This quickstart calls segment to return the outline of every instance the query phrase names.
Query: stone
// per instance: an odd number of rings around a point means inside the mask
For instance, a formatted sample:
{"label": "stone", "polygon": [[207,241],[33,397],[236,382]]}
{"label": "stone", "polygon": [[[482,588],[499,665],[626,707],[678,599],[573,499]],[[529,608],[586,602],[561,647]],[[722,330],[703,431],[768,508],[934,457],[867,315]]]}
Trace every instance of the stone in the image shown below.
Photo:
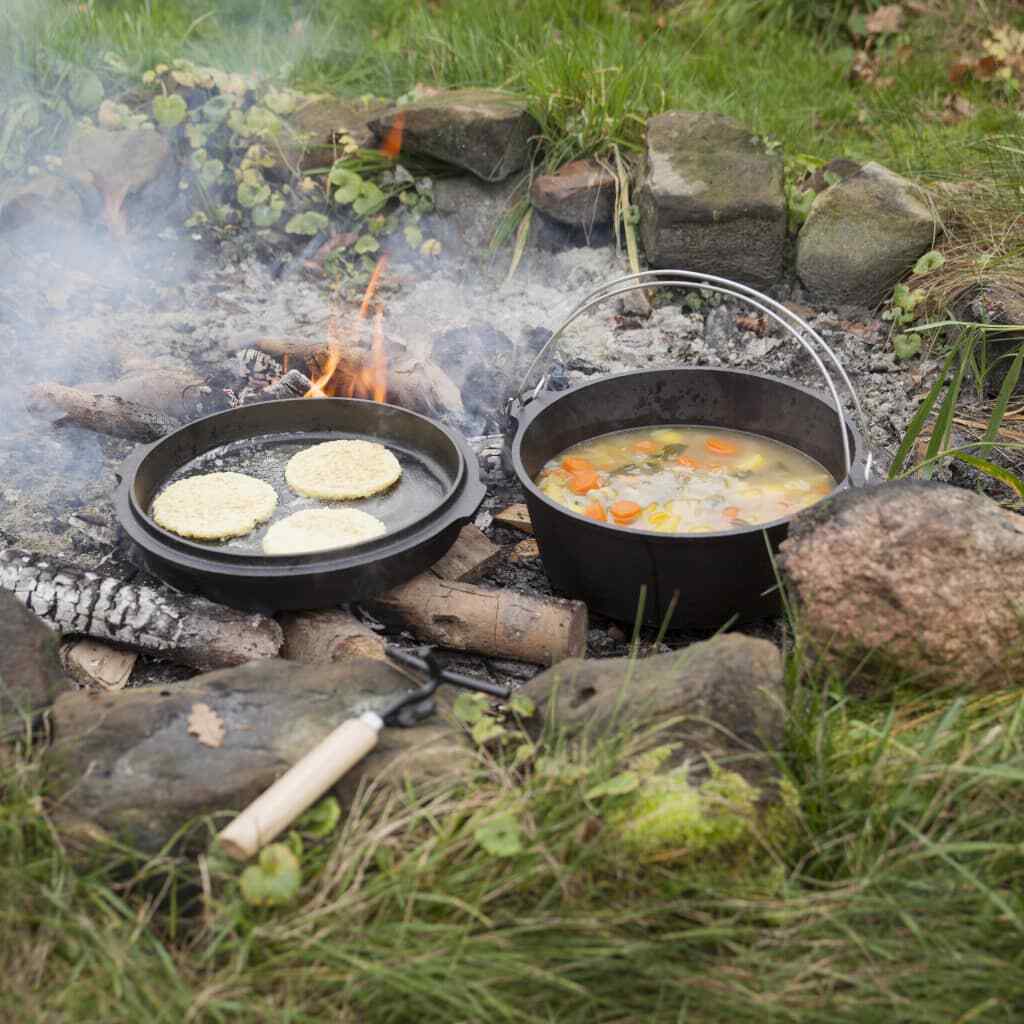
{"label": "stone", "polygon": [[933,246],[940,227],[917,186],[876,163],[870,163],[817,195],[797,238],[797,274],[814,301],[833,305],[875,307],[923,253]]}
{"label": "stone", "polygon": [[102,194],[104,215],[113,234],[123,237],[127,230],[122,207],[126,197],[139,192],[152,183],[166,196],[168,184],[173,175],[168,169],[173,167],[170,146],[164,136],[151,129],[136,129],[113,131],[82,125],[73,132],[64,154],[64,166],[66,173],[85,184],[93,186]]}
{"label": "stone", "polygon": [[710,762],[732,769],[757,786],[776,778],[778,772],[771,754],[782,746],[784,730],[784,700],[782,662],[778,649],[768,641],[734,633],[695,643],[677,652],[640,659],[620,658],[564,661],[535,677],[519,692],[533,700],[538,712],[526,723],[536,737],[550,718],[568,743],[584,737],[590,743],[628,727],[634,736],[649,732],[649,746],[672,745],[672,754],[662,766],[666,771],[689,761],[693,775],[707,778]]}
{"label": "stone", "polygon": [[1021,685],[1024,667],[1024,519],[980,494],[936,482],[902,481],[845,491],[798,516],[780,550],[779,565],[797,607],[799,620],[822,660],[858,687],[878,688],[901,679],[932,687],[952,685],[971,690]]}
{"label": "stone", "polygon": [[602,841],[617,846],[632,861],[683,862],[682,880],[702,876],[775,885],[781,881],[778,858],[768,853],[769,845],[780,851],[793,845],[799,820],[798,797],[778,766],[775,754],[784,739],[784,701],[782,663],[779,651],[770,642],[733,633],[692,645],[681,651],[653,657],[564,662],[531,681],[520,691],[537,704],[536,714],[524,721],[536,741],[546,734],[557,738],[553,746],[542,745],[536,763],[537,773],[573,778],[572,756],[589,759],[600,739],[624,737],[623,768],[605,783],[587,791],[587,799],[597,802],[610,795],[614,802],[603,806]]}
{"label": "stone", "polygon": [[39,222],[57,225],[76,224],[83,216],[83,207],[81,199],[69,180],[53,174],[40,174],[19,185],[0,191],[0,230],[20,228],[30,223]]}
{"label": "stone", "polygon": [[690,270],[731,278],[755,287],[767,287],[781,278],[787,214],[783,180],[783,160],[780,152],[772,152],[753,132],[731,119],[717,114],[670,111],[647,120],[646,165],[636,200],[640,211],[639,234],[651,267]]}
{"label": "stone", "polygon": [[594,160],[577,160],[566,164],[554,174],[539,176],[533,179],[530,190],[530,198],[534,207],[563,224],[583,228],[612,224],[614,213],[617,179],[611,172]]}
{"label": "stone", "polygon": [[540,131],[538,124],[528,112],[526,98],[494,90],[461,89],[424,97],[398,109],[391,110],[372,119],[370,125],[378,139],[383,139],[400,117],[402,125],[402,151],[426,156],[463,169],[488,182],[499,182],[525,167],[530,161],[532,140]]}
{"label": "stone", "polygon": [[445,250],[457,253],[483,253],[488,249],[500,220],[509,214],[515,203],[516,184],[509,181],[493,184],[481,181],[476,177],[462,176],[435,180],[433,187],[434,208],[438,216],[432,219],[430,234],[440,240]]}
{"label": "stone", "polygon": [[0,739],[24,732],[26,722],[36,713],[50,706],[59,695],[70,688],[70,682],[64,675],[59,655],[59,635],[10,594],[0,592]]}
{"label": "stone", "polygon": [[329,167],[343,154],[339,144],[342,135],[348,135],[359,148],[372,148],[375,144],[375,136],[369,125],[371,119],[380,115],[389,107],[379,103],[369,104],[333,96],[316,96],[299,106],[288,120],[288,132],[280,138],[279,162],[275,165],[280,175],[288,177],[297,172],[304,173],[317,168]]}
{"label": "stone", "polygon": [[[53,720],[54,743],[49,755],[50,786],[61,826],[79,835],[118,838],[146,851],[157,851],[194,817],[243,808],[345,719],[371,710],[379,712],[410,687],[409,677],[378,661],[355,659],[341,664],[310,666],[274,659],[201,675],[170,689],[142,688],[107,694],[82,691],[65,695],[54,705]],[[388,779],[395,785],[441,778],[458,769],[461,757],[472,757],[459,729],[438,720],[410,729],[384,728],[377,748],[338,783],[335,791],[346,807],[365,779]],[[205,704],[224,722],[221,746],[206,746],[188,732],[188,721],[196,704]],[[201,829],[185,846],[207,843],[208,835]]]}

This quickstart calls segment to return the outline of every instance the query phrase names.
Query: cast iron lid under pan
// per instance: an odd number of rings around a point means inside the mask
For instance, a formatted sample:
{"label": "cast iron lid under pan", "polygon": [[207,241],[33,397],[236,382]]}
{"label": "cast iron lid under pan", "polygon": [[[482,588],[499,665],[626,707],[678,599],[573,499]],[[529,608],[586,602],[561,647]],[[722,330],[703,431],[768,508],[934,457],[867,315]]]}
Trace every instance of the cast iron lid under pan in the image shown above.
{"label": "cast iron lid under pan", "polygon": [[[282,400],[242,407],[199,419],[149,445],[138,448],[121,466],[116,502],[119,520],[147,568],[178,588],[198,591],[216,601],[241,609],[264,611],[327,607],[379,594],[431,566],[451,547],[461,528],[473,517],[485,494],[476,459],[466,440],[450,429],[419,414],[387,404],[355,399]],[[148,513],[153,500],[165,484],[180,477],[220,471],[246,472],[274,485],[280,501],[272,519],[244,537],[222,542],[202,542],[185,539],[159,527]],[[294,495],[283,479],[286,462],[295,452],[315,444],[338,439],[362,439],[381,443],[393,452],[404,469],[398,484],[382,494],[352,502],[322,502]],[[262,553],[261,541],[268,525],[294,512],[315,507],[355,507],[379,517],[389,529],[385,536],[356,545],[296,555],[272,556]]]}

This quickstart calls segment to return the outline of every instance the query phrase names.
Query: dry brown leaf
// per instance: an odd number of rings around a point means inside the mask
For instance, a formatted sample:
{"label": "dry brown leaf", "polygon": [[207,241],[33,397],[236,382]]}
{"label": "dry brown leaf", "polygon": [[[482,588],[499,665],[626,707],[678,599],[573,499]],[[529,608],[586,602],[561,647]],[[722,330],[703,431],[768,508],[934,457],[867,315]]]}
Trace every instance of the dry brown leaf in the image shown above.
{"label": "dry brown leaf", "polygon": [[225,731],[224,722],[218,714],[208,705],[204,703],[197,703],[192,705],[188,721],[188,733],[196,738],[198,742],[209,747],[216,748],[223,746]]}
{"label": "dry brown leaf", "polygon": [[949,94],[944,98],[943,104],[942,123],[953,124],[973,116],[975,112],[973,104],[962,94],[954,92]]}
{"label": "dry brown leaf", "polygon": [[888,4],[878,8],[865,18],[865,28],[869,34],[881,34],[898,32],[902,28],[904,13],[902,4]]}
{"label": "dry brown leaf", "polygon": [[745,331],[750,331],[762,337],[766,331],[766,323],[762,316],[755,314],[738,314],[735,320],[737,327]]}
{"label": "dry brown leaf", "polygon": [[972,72],[974,63],[970,57],[962,56],[950,65],[948,73],[949,81],[953,84],[958,84]]}

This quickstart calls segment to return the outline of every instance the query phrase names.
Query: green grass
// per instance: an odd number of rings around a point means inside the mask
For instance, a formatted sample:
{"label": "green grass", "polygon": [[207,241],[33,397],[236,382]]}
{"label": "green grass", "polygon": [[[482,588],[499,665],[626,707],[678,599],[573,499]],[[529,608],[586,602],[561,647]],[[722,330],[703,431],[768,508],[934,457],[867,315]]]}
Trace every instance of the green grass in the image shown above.
{"label": "green grass", "polygon": [[[962,699],[902,691],[892,703],[849,699],[839,685],[809,673],[796,653],[789,660],[790,688],[785,770],[801,794],[802,820],[797,841],[784,853],[782,873],[725,879],[682,857],[643,863],[580,829],[595,813],[581,794],[615,768],[613,762],[586,757],[584,778],[555,784],[537,777],[523,781],[492,761],[418,798],[381,794],[356,806],[333,839],[306,845],[303,888],[293,906],[255,911],[239,899],[236,867],[215,857],[150,859],[110,850],[89,864],[70,859],[48,818],[38,758],[20,758],[5,767],[0,788],[0,1013],[9,1021],[490,1021],[503,1022],[744,1021],[1011,1022],[1024,1013],[1024,701],[1018,693]],[[472,821],[511,805],[523,826],[524,850],[510,859],[487,855],[473,840]]]}

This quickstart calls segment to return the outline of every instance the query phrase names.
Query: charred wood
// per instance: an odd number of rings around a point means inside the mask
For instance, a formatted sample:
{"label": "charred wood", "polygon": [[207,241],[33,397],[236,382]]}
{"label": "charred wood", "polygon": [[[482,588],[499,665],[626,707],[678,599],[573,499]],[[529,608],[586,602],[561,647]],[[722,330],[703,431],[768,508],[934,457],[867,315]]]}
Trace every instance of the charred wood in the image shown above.
{"label": "charred wood", "polygon": [[102,395],[53,383],[34,385],[29,392],[29,411],[41,414],[50,404],[56,406],[65,413],[64,421],[101,433],[137,442],[149,442],[154,441],[178,428],[178,421],[149,407],[115,395]]}
{"label": "charred wood", "polygon": [[310,388],[311,382],[307,376],[298,370],[292,368],[277,381],[262,389],[249,392],[242,392],[239,404],[246,405],[281,399],[291,399],[303,397]]}
{"label": "charred wood", "polygon": [[102,639],[205,671],[277,656],[284,639],[279,625],[269,617],[233,610],[199,597],[183,595],[84,571],[65,561],[12,548],[0,549],[0,588],[9,591],[47,624],[67,635]]}

